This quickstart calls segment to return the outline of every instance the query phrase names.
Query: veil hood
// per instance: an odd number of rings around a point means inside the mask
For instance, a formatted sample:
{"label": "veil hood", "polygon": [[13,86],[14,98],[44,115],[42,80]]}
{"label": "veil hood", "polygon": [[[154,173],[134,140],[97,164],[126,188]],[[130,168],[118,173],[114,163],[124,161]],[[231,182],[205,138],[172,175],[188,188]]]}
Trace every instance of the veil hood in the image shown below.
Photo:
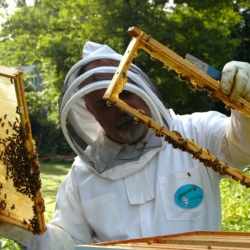
{"label": "veil hood", "polygon": [[[117,66],[102,66],[86,71],[85,67],[91,62],[98,60],[109,59],[117,61],[119,63],[123,57],[108,46],[92,42],[87,42],[83,49],[83,58],[74,65],[67,74],[59,101],[60,111],[60,122],[63,133],[67,141],[75,152],[87,165],[93,171],[104,176],[109,175],[112,168],[119,166],[123,166],[131,162],[140,161],[141,157],[149,152],[153,148],[161,148],[165,143],[162,138],[157,137],[157,139],[151,140],[152,136],[156,138],[153,133],[148,133],[142,141],[138,145],[134,145],[134,151],[139,150],[132,158],[122,157],[108,164],[100,158],[100,151],[104,142],[110,144],[115,144],[123,152],[127,152],[129,145],[120,145],[114,142],[107,142],[108,138],[105,138],[103,130],[90,112],[86,109],[85,104],[84,96],[92,91],[100,89],[107,88],[110,82],[111,77],[117,70]],[[141,97],[146,103],[150,109],[153,117],[156,122],[166,127],[171,128],[172,124],[172,119],[169,111],[165,106],[154,83],[149,78],[146,74],[132,63],[127,75],[129,82],[126,84],[125,89],[134,93]],[[87,81],[89,84],[82,84]]]}

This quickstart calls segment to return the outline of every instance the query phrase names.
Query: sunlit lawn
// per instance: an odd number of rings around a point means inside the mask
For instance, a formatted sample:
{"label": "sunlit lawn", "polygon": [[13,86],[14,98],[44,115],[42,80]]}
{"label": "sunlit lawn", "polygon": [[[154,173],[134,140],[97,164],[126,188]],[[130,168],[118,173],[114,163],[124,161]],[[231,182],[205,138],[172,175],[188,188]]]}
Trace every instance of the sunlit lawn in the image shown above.
{"label": "sunlit lawn", "polygon": [[[45,208],[46,206],[44,217],[45,215],[45,222],[49,222],[53,214],[55,206],[55,200],[57,191],[61,182],[67,174],[70,169],[72,163],[71,162],[67,163],[42,163],[40,162],[41,177],[42,183],[42,195],[45,201]],[[0,249],[13,250],[20,250],[19,246],[13,241],[5,239],[1,237],[0,238]]]}
{"label": "sunlit lawn", "polygon": [[70,169],[71,165],[71,162],[67,163],[40,163],[41,173],[42,187],[41,192],[42,190],[42,195],[45,201],[45,219],[47,223],[51,218],[52,217],[55,206],[55,200],[56,194],[60,184],[67,174]]}

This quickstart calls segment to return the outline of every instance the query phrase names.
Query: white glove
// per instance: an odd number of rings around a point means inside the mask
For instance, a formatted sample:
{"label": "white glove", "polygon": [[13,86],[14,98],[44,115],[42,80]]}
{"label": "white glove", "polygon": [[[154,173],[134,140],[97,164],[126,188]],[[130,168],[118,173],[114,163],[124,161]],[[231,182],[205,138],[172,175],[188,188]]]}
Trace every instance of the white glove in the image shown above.
{"label": "white glove", "polygon": [[250,64],[245,62],[231,61],[224,66],[222,74],[221,85],[221,89],[222,93],[228,95],[231,102],[237,102],[238,98],[241,97],[247,100],[248,101],[250,101]]}
{"label": "white glove", "polygon": [[5,238],[10,239],[15,241],[22,246],[26,246],[27,243],[31,240],[34,235],[30,232],[23,229],[16,227],[18,226],[13,226],[3,222],[0,222],[0,235],[4,237]]}

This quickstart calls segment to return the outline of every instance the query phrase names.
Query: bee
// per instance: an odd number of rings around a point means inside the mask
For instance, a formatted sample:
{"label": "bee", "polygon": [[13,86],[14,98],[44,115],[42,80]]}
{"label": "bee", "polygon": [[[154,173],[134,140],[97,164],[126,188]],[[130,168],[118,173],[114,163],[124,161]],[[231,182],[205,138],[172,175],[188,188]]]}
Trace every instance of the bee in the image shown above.
{"label": "bee", "polygon": [[44,204],[45,203],[41,200],[37,202],[37,205],[40,207],[42,207]]}
{"label": "bee", "polygon": [[27,223],[27,222],[24,218],[22,223],[26,225]]}
{"label": "bee", "polygon": [[146,112],[144,110],[140,109],[138,109],[138,112],[144,115],[146,115]]}
{"label": "bee", "polygon": [[17,138],[17,134],[13,133],[12,136],[13,139],[16,139]]}
{"label": "bee", "polygon": [[9,131],[10,130],[6,129],[6,133],[8,136]]}
{"label": "bee", "polygon": [[6,202],[3,200],[1,200],[0,203],[0,209],[4,210],[6,206]]}
{"label": "bee", "polygon": [[30,129],[29,124],[27,121],[26,124],[25,123],[27,133],[29,133]]}
{"label": "bee", "polygon": [[4,127],[5,123],[4,125],[4,121],[1,125],[1,127]]}
{"label": "bee", "polygon": [[148,128],[152,128],[151,121],[152,120],[148,120],[148,123],[147,121],[146,125]]}
{"label": "bee", "polygon": [[15,205],[14,204],[11,206],[11,210],[15,209]]}
{"label": "bee", "polygon": [[8,123],[11,128],[12,126],[12,124],[9,120]]}
{"label": "bee", "polygon": [[16,126],[14,126],[13,129],[18,133],[19,132],[19,128]]}
{"label": "bee", "polygon": [[4,198],[6,199],[7,198],[7,194],[4,194]]}
{"label": "bee", "polygon": [[15,118],[17,123],[19,123],[19,120],[16,116]]}
{"label": "bee", "polygon": [[191,175],[188,171],[187,175],[190,177],[191,177]]}
{"label": "bee", "polygon": [[178,132],[179,131],[174,130],[172,131],[176,136],[181,137],[183,136]]}
{"label": "bee", "polygon": [[4,117],[5,120],[7,118],[7,114],[5,114]]}

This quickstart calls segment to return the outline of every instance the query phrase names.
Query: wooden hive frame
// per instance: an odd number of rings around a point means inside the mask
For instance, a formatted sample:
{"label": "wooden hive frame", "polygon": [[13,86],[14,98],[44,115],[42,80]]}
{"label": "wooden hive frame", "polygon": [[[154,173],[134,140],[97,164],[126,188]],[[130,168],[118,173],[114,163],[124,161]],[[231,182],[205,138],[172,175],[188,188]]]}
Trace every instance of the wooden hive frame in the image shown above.
{"label": "wooden hive frame", "polygon": [[[40,191],[41,185],[39,164],[34,141],[32,138],[31,127],[29,119],[27,103],[25,98],[24,87],[22,76],[22,72],[11,68],[0,66],[0,99],[2,106],[0,112],[0,168],[1,173],[0,194],[0,221],[28,230],[35,234],[41,235],[46,229],[44,218],[44,212],[45,208],[43,199]],[[3,104],[5,105],[3,109]]]}
{"label": "wooden hive frame", "polygon": [[238,169],[230,167],[211,154],[209,150],[201,148],[193,141],[182,137],[178,131],[170,131],[157,123],[152,119],[146,116],[139,110],[134,109],[128,105],[119,98],[119,95],[123,90],[127,81],[127,72],[133,60],[137,55],[137,51],[141,49],[145,50],[151,57],[164,63],[165,68],[176,71],[181,79],[187,81],[190,87],[195,90],[206,90],[212,98],[221,99],[227,106],[238,110],[247,116],[250,116],[250,103],[240,97],[238,103],[231,103],[226,95],[222,94],[220,90],[219,82],[210,77],[198,68],[169,49],[136,27],[133,27],[128,30],[133,37],[125,52],[116,72],[113,77],[111,82],[103,97],[108,101],[108,105],[115,105],[133,116],[138,123],[142,123],[153,130],[154,133],[158,136],[163,136],[167,142],[171,144],[173,147],[189,153],[196,159],[203,163],[207,167],[211,167],[214,171],[218,172],[222,175],[230,175],[234,180],[238,181],[243,185],[250,188],[250,178],[239,171]]}

